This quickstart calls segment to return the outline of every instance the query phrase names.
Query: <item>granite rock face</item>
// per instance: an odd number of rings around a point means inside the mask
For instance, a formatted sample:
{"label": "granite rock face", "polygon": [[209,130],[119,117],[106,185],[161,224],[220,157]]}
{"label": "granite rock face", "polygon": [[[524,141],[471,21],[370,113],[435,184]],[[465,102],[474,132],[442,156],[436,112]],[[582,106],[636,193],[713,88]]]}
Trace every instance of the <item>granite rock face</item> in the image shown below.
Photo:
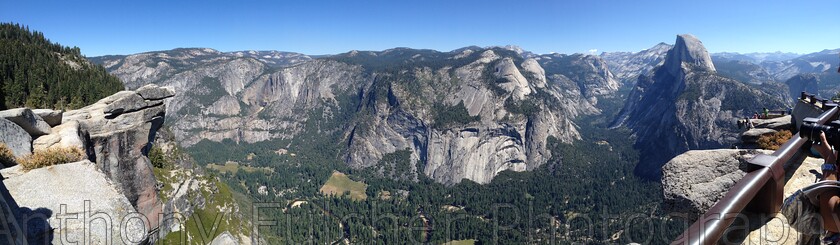
{"label": "granite rock face", "polygon": [[54,127],[51,134],[46,135],[36,138],[33,142],[33,151],[44,150],[53,147],[75,147],[86,151],[88,147],[89,136],[86,131],[82,129],[78,121],[70,121],[63,124],[58,125]]}
{"label": "granite rock face", "polygon": [[748,160],[759,154],[769,154],[773,152],[762,150],[744,150],[720,149],[718,150],[692,150],[679,155],[671,160],[663,166],[663,173],[661,181],[665,199],[664,208],[669,212],[679,212],[695,216],[704,213],[729,191],[732,186],[746,174],[744,170]]}
{"label": "granite rock face", "polygon": [[159,100],[175,96],[174,90],[170,89],[161,87],[154,85],[150,84],[141,87],[136,90],[136,93],[145,100]]}
{"label": "granite rock face", "polygon": [[714,72],[715,68],[711,58],[708,52],[701,41],[691,34],[682,34],[677,36],[677,39],[673,48],[667,53],[665,61],[668,71],[675,76],[682,70],[681,66],[675,65],[682,63],[690,65],[696,69],[702,71],[709,71]]}
{"label": "granite rock face", "polygon": [[787,108],[783,100],[737,81],[717,75],[706,50],[696,38],[690,35],[679,35],[675,46],[669,51],[664,63],[653,72],[652,76],[641,76],[629,96],[623,108],[613,123],[614,127],[625,126],[631,129],[637,136],[636,145],[641,151],[640,161],[635,170],[636,175],[657,180],[661,174],[661,166],[675,156],[689,150],[704,149],[727,148],[738,141],[740,131],[734,126],[737,119],[763,108]]}
{"label": "granite rock face", "polygon": [[791,115],[784,116],[768,119],[750,119],[755,128],[766,128],[775,130],[779,131],[780,130],[791,130],[795,129],[793,125],[793,119]]}
{"label": "granite rock face", "polygon": [[62,120],[63,112],[58,110],[46,109],[33,109],[32,112],[36,115],[42,118],[49,126],[54,127],[60,124],[61,124]]}
{"label": "granite rock face", "polygon": [[49,134],[51,132],[51,128],[42,118],[35,114],[30,109],[26,108],[17,108],[3,111],[0,111],[0,118],[4,118],[17,124],[33,137],[37,137],[43,135]]}
{"label": "granite rock face", "polygon": [[13,153],[16,157],[21,157],[32,153],[32,137],[22,128],[16,124],[6,119],[0,118],[0,132],[3,136],[0,141],[10,148]]}
{"label": "granite rock face", "polygon": [[[362,101],[368,101],[361,106],[370,112],[368,121],[356,123],[348,134],[349,151],[345,158],[350,167],[363,168],[375,166],[387,154],[406,149],[410,151],[410,162],[421,162],[420,170],[413,164],[409,165],[409,179],[419,172],[441,183],[449,185],[468,179],[482,184],[488,183],[500,172],[505,170],[520,171],[532,170],[544,163],[551,157],[546,148],[546,141],[550,135],[562,142],[569,142],[580,137],[574,124],[570,119],[578,115],[599,113],[596,109],[582,97],[578,84],[562,75],[545,71],[551,77],[540,77],[540,72],[531,61],[528,69],[517,67],[512,58],[499,55],[496,50],[486,50],[476,54],[472,61],[463,66],[436,70],[428,69],[417,70],[414,76],[426,78],[432,81],[420,87],[418,94],[408,88],[392,85],[385,96],[380,97],[373,93],[362,94]],[[431,106],[418,103],[416,98],[444,98],[438,102],[450,106],[464,105],[468,117],[473,117],[474,121],[462,124],[451,124],[441,125],[435,115],[429,112]],[[541,109],[526,116],[514,106],[521,103],[533,103]],[[543,97],[560,103],[549,103],[535,95]],[[488,81],[496,81],[497,90]],[[543,88],[541,81],[548,81]],[[493,75],[489,79],[484,74]]]}
{"label": "granite rock face", "polygon": [[[0,173],[7,178],[3,182],[7,187],[11,197],[16,203],[18,207],[16,214],[30,244],[59,244],[75,241],[87,244],[140,244],[149,241],[148,229],[128,200],[94,163],[87,161],[55,165],[24,172],[18,167],[3,169]],[[87,228],[84,222],[90,222]]]}
{"label": "granite rock face", "polygon": [[[180,92],[167,100],[166,113],[177,142],[185,148],[204,140],[219,142],[227,139],[240,143],[251,143],[282,139],[292,139],[303,133],[338,134],[347,149],[341,157],[350,167],[363,168],[379,165],[382,157],[408,148],[410,155],[411,171],[401,176],[413,180],[418,173],[430,176],[441,183],[454,184],[465,178],[487,184],[498,172],[508,169],[519,171],[534,169],[551,157],[545,143],[550,136],[567,143],[580,137],[572,118],[601,112],[593,106],[595,96],[610,96],[619,86],[598,56],[576,57],[551,70],[543,69],[542,58],[528,59],[506,49],[470,48],[451,52],[404,49],[392,49],[379,52],[358,51],[305,61],[291,66],[277,68],[255,59],[245,58],[233,59],[205,50],[178,50],[178,56],[148,53],[103,62],[114,74],[124,79],[130,89],[150,83],[171,86]],[[468,115],[461,116],[478,119],[467,124],[437,125],[436,108],[456,106],[463,103]],[[397,70],[380,68],[385,64],[392,64],[394,60],[406,63]],[[139,99],[128,98],[121,102],[130,105],[144,105]],[[154,70],[144,64],[157,59],[164,61]],[[141,76],[132,70],[144,70],[149,76]],[[436,156],[441,152],[452,152],[447,157]]]}
{"label": "granite rock face", "polygon": [[495,71],[494,75],[500,79],[497,81],[498,85],[508,92],[512,93],[516,98],[521,100],[527,95],[531,93],[531,90],[528,84],[528,80],[523,76],[511,58],[505,58],[495,64]]}
{"label": "granite rock face", "polygon": [[[676,157],[664,167],[664,172],[662,180],[665,202],[663,206],[666,212],[672,212],[681,213],[687,217],[697,217],[705,212],[728,192],[730,187],[745,174],[742,170],[748,159],[756,154],[768,154],[773,152],[761,150],[736,150],[722,149],[720,150],[704,150],[690,151]],[[786,218],[780,213],[769,215],[749,212],[745,212],[736,217],[732,226],[723,236],[720,243],[751,244],[813,244],[821,237],[800,234],[788,225]],[[807,157],[799,164],[792,164],[784,167],[789,179],[785,182],[783,196],[787,197],[818,180],[816,173],[819,173],[823,159]]]}
{"label": "granite rock face", "polygon": [[742,143],[750,144],[753,143],[757,143],[759,139],[761,136],[770,135],[778,132],[777,130],[766,128],[753,128],[742,133],[740,139]]}
{"label": "granite rock face", "polygon": [[[97,165],[108,179],[114,183],[118,191],[126,196],[132,206],[140,213],[148,218],[147,228],[150,232],[158,227],[158,214],[162,211],[156,187],[156,181],[152,171],[152,167],[147,155],[156,134],[164,122],[166,106],[163,102],[166,96],[146,96],[155,99],[149,100],[145,99],[136,91],[122,91],[81,109],[65,112],[63,120],[66,124],[76,120],[88,132],[90,139],[90,147]],[[171,89],[154,86],[144,89],[149,90]],[[173,95],[173,90],[157,94]]]}

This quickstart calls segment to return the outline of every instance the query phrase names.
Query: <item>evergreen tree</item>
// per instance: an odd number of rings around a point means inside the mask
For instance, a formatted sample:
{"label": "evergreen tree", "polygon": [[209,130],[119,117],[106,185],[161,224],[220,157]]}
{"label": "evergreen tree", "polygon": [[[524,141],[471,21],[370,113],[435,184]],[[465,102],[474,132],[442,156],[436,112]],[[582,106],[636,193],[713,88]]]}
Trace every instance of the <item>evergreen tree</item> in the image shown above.
{"label": "evergreen tree", "polygon": [[107,73],[102,66],[92,64],[82,56],[79,47],[67,47],[52,42],[45,38],[43,33],[36,31],[30,31],[28,27],[10,23],[0,23],[0,110],[24,106],[45,108],[50,107],[58,109],[75,109],[94,102],[123,89],[123,85],[119,79]]}

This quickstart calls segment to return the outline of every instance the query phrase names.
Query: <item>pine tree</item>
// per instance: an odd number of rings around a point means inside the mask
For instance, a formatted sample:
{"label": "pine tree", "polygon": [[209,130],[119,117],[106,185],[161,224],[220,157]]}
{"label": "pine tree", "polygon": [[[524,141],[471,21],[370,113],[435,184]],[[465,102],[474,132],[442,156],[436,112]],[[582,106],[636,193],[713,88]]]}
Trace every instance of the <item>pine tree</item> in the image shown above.
{"label": "pine tree", "polygon": [[[4,109],[24,106],[35,107],[48,107],[74,109],[89,104],[123,89],[123,85],[118,78],[108,74],[102,66],[93,65],[82,56],[79,47],[67,47],[48,41],[42,32],[30,31],[29,27],[18,24],[0,23],[0,110]],[[76,68],[68,64],[72,62],[81,66]]]}

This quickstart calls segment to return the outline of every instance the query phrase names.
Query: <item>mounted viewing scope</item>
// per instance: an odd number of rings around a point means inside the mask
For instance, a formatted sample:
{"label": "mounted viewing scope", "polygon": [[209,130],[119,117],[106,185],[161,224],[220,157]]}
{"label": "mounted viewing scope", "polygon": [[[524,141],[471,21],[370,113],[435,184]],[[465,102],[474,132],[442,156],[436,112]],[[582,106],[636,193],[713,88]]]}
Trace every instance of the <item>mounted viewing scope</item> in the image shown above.
{"label": "mounted viewing scope", "polygon": [[827,141],[831,146],[840,147],[840,120],[831,121],[824,125],[818,123],[817,118],[805,118],[800,128],[799,134],[801,138],[805,138],[814,141],[820,141],[819,136],[820,132],[824,132],[826,136]]}

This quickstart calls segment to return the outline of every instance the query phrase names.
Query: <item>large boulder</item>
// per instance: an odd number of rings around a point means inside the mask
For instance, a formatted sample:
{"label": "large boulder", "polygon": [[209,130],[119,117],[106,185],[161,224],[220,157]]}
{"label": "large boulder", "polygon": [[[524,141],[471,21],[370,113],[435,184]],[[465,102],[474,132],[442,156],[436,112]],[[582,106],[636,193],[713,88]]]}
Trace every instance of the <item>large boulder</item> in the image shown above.
{"label": "large boulder", "polygon": [[746,174],[743,170],[746,168],[748,160],[759,154],[770,154],[772,151],[759,150],[718,149],[720,150],[692,150],[677,156],[663,166],[662,186],[665,199],[664,206],[666,211],[683,213],[696,216],[705,212],[727,193],[732,186]]}
{"label": "large boulder", "polygon": [[0,141],[8,146],[16,157],[21,157],[32,153],[32,148],[31,144],[32,140],[31,136],[22,128],[16,124],[6,119],[0,118],[0,136],[1,134]]}
{"label": "large boulder", "polygon": [[151,163],[147,156],[157,132],[164,122],[166,107],[163,100],[175,93],[168,88],[159,88],[153,85],[143,89],[150,91],[158,91],[162,89],[168,91],[156,93],[166,96],[146,96],[153,99],[147,100],[136,91],[122,91],[81,109],[64,112],[64,123],[77,120],[90,135],[90,142],[96,164],[110,180],[114,182],[119,192],[124,194],[136,210],[147,217],[149,222],[147,227],[149,231],[156,230],[159,224],[159,215],[162,209],[156,186],[157,182],[153,174]]}
{"label": "large boulder", "polygon": [[45,122],[42,118],[35,114],[30,109],[26,108],[15,108],[17,109],[12,109],[0,111],[0,118],[4,118],[17,124],[33,137],[37,137],[43,135],[49,134],[51,131],[50,125]]}
{"label": "large boulder", "polygon": [[61,125],[63,112],[59,110],[45,109],[33,109],[32,112],[43,119],[49,126],[54,127],[60,124]]}
{"label": "large boulder", "polygon": [[81,244],[136,244],[148,242],[148,232],[141,217],[135,210],[127,199],[94,163],[86,160],[78,162],[57,165],[36,169],[26,172],[20,171],[20,167],[7,168],[0,171],[7,179],[3,181],[12,197],[20,208],[15,213],[30,244],[34,244],[79,242]]}
{"label": "large boulder", "polygon": [[44,150],[53,147],[75,147],[83,150],[87,150],[87,143],[88,137],[87,132],[81,129],[78,121],[71,121],[54,127],[51,134],[46,135],[36,138],[33,142],[33,151]]}

